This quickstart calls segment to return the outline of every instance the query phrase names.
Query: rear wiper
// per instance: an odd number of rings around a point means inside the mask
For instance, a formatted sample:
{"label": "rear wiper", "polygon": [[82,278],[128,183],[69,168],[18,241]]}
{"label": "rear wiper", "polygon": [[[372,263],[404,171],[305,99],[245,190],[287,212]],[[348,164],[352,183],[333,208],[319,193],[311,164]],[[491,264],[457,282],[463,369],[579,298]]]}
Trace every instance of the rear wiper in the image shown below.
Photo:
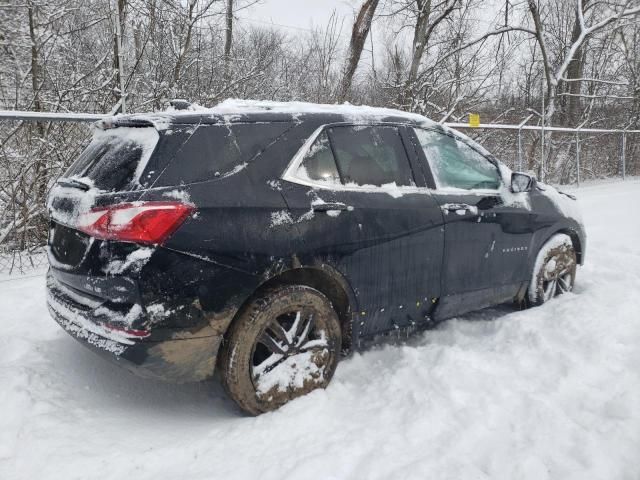
{"label": "rear wiper", "polygon": [[79,180],[71,178],[60,178],[56,183],[61,186],[73,188],[77,188],[84,191],[88,191],[92,186]]}

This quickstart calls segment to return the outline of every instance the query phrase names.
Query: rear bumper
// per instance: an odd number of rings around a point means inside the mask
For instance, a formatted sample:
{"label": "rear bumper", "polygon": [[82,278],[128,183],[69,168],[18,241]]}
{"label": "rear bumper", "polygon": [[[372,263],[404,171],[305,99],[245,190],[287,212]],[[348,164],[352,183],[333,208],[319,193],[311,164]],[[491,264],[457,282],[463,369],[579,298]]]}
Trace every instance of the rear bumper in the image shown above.
{"label": "rear bumper", "polygon": [[47,303],[50,314],[63,329],[81,343],[95,352],[140,376],[178,383],[204,380],[212,376],[214,372],[217,354],[224,332],[217,332],[209,323],[195,328],[172,329],[164,328],[151,331],[149,336],[142,338],[107,328],[94,313],[101,306],[79,302],[77,296],[70,296],[49,273],[47,277]]}

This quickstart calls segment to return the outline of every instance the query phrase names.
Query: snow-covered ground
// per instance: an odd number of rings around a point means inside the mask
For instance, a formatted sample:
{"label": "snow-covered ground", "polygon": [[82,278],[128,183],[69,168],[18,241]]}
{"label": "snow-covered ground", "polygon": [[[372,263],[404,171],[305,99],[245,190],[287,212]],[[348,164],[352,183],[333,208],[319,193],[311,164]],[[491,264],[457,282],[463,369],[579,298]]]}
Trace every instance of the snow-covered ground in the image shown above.
{"label": "snow-covered ground", "polygon": [[491,309],[448,322],[401,345],[385,345],[342,361],[332,384],[273,413],[251,418],[242,415],[214,383],[176,387],[139,379],[95,356],[67,335],[49,318],[44,303],[44,281],[41,276],[0,282],[0,479],[249,479],[339,479],[559,479],[640,479],[640,180],[587,186],[576,191],[582,205],[589,237],[586,267],[579,269],[576,291],[539,308],[518,312],[506,307]]}

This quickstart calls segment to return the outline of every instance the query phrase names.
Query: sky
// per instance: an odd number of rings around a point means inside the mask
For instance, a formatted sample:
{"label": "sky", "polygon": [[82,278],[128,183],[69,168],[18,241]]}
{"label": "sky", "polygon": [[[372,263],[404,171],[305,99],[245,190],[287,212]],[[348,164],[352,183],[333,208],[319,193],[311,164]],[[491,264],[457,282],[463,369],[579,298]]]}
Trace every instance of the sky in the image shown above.
{"label": "sky", "polygon": [[266,25],[273,24],[294,34],[296,30],[305,30],[315,26],[324,27],[335,10],[339,23],[344,19],[343,34],[349,36],[356,9],[360,6],[361,0],[262,0],[258,3],[245,10],[238,12],[240,23],[253,23],[257,25]]}
{"label": "sky", "polygon": [[[236,23],[241,26],[267,26],[271,25],[286,32],[292,36],[309,30],[315,27],[325,28],[334,12],[337,17],[337,23],[344,46],[348,45],[354,20],[364,0],[260,0],[249,7],[236,12]],[[503,4],[504,0],[484,0],[481,18],[477,18],[476,22],[480,30],[485,30],[495,23],[495,16]],[[372,28],[374,44],[381,45],[387,40],[388,18],[375,17]],[[410,28],[403,30],[403,36],[399,37],[400,44],[410,45],[412,32]],[[376,55],[381,54],[384,49],[374,48]],[[381,1],[378,10],[382,8],[386,2]],[[253,0],[244,0],[245,3]],[[369,48],[367,44],[365,51]]]}

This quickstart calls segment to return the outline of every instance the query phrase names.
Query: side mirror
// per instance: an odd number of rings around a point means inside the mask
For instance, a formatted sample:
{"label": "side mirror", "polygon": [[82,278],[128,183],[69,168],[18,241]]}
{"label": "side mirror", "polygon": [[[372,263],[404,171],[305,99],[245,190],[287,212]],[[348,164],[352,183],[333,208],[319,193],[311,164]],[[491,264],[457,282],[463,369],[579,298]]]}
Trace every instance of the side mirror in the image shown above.
{"label": "side mirror", "polygon": [[522,193],[531,191],[534,185],[535,179],[531,176],[523,173],[515,172],[511,176],[511,189],[513,193]]}

